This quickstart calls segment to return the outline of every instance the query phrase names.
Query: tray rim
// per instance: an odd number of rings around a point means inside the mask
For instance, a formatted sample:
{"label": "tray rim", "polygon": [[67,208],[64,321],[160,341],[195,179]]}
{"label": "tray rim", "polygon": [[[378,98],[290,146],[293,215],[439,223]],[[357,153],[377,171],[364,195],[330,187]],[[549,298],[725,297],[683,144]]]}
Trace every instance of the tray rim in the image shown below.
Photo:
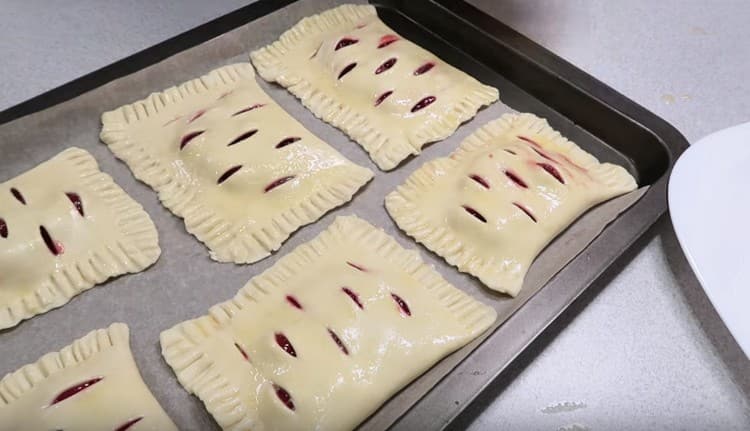
{"label": "tray rim", "polygon": [[[490,343],[482,343],[465,359],[423,396],[405,409],[391,424],[394,430],[444,429],[478,396],[494,382],[502,371],[618,260],[667,210],[667,182],[677,157],[689,147],[688,141],[676,128],[655,114],[495,18],[463,0],[421,0],[437,5],[467,25],[473,26],[520,53],[529,60],[572,85],[588,97],[644,130],[665,148],[668,158],[668,167],[639,200],[614,220],[577,256],[566,265],[535,295],[520,307],[526,310],[543,305],[554,310],[548,317],[529,324],[526,313],[514,313],[491,336],[501,332],[521,331],[525,336],[515,337],[517,346],[499,359],[493,355],[495,367],[483,377],[484,382],[473,382],[460,401],[454,401],[455,396],[446,397],[446,387],[455,392],[455,379],[461,374],[457,371],[475,356],[488,353]],[[55,106],[119,78],[135,72],[285,7],[299,0],[258,0],[56,87],[0,111],[0,125]],[[372,4],[401,11],[408,2],[403,0],[367,0]]]}

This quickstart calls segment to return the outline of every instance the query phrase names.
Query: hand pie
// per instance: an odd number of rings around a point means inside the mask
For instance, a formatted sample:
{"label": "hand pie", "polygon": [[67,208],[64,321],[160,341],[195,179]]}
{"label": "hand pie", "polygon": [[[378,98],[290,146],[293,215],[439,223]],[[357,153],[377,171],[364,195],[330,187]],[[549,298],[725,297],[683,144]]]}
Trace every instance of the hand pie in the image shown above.
{"label": "hand pie", "polygon": [[47,354],[34,364],[27,365],[15,372],[6,375],[0,382],[0,422],[4,431],[49,431],[54,430],[77,431],[177,431],[176,427],[157,402],[142,380],[129,348],[129,332],[126,324],[116,323],[107,328],[94,331],[57,352]]}
{"label": "hand pie", "polygon": [[103,114],[101,138],[119,158],[126,162],[137,178],[154,188],[163,204],[178,216],[184,218],[187,230],[208,246],[212,258],[221,262],[252,263],[270,255],[295,229],[316,220],[329,210],[350,200],[355,192],[373,176],[371,172],[352,163],[304,128],[262,91],[255,81],[253,68],[248,62],[219,68],[202,77],[151,95],[146,99]]}
{"label": "hand pie", "polygon": [[526,273],[532,262],[546,245],[587,210],[603,201],[636,189],[636,181],[622,167],[601,162],[550,128],[546,121],[529,114],[507,115],[487,124],[468,137],[450,157],[430,161],[412,174],[403,185],[386,197],[386,208],[401,229],[463,272],[467,272],[479,278],[489,288],[515,296],[520,290]]}
{"label": "hand pie", "polygon": [[0,329],[14,326],[23,320],[65,304],[75,295],[117,275],[142,271],[154,263],[160,255],[157,231],[148,214],[105,174],[99,171],[96,161],[88,152],[77,148],[70,148],[27,172],[0,184]]}
{"label": "hand pie", "polygon": [[360,219],[351,216],[339,218],[316,238],[282,258],[272,267],[249,282],[233,299],[211,308],[208,315],[182,323],[161,334],[162,352],[183,386],[202,400],[221,427],[227,430],[344,430],[354,428],[392,395],[443,357],[467,343],[489,327],[496,318],[495,311],[448,284],[412,250],[404,250],[389,236]]}
{"label": "hand pie", "polygon": [[278,41],[251,54],[252,61],[264,79],[277,82],[299,98],[313,114],[339,128],[360,144],[382,170],[391,170],[410,155],[418,154],[423,145],[449,137],[460,124],[472,118],[483,105],[489,105],[498,99],[498,90],[482,84],[470,76],[439,59],[433,54],[398,35],[379,19],[373,6],[344,5],[304,19],[282,35]]}

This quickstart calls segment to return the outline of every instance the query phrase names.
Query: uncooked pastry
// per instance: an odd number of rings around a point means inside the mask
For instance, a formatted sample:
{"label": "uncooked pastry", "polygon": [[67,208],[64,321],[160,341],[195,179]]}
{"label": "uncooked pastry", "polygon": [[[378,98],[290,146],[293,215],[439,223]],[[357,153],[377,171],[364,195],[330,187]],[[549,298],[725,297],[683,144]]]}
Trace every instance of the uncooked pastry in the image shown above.
{"label": "uncooked pastry", "polygon": [[27,365],[12,373],[7,374],[0,382],[0,424],[3,431],[173,431],[178,430],[145,385],[130,352],[128,326],[116,322],[106,329],[95,330],[59,351],[45,355],[34,364]]}
{"label": "uncooked pastry", "polygon": [[277,82],[299,98],[315,115],[341,129],[362,146],[381,169],[390,171],[410,155],[418,154],[423,145],[449,137],[460,124],[472,118],[483,105],[489,105],[498,99],[498,90],[482,84],[472,77],[441,60],[431,53],[397,34],[379,19],[372,5],[344,5],[319,14],[305,18],[281,36],[278,41],[251,54],[252,61],[264,79]]}
{"label": "uncooked pastry", "polygon": [[151,95],[146,99],[103,114],[101,138],[118,157],[126,162],[136,177],[158,191],[161,202],[175,214],[184,218],[187,230],[208,246],[212,258],[221,262],[251,263],[268,256],[296,229],[321,217],[325,212],[350,200],[354,193],[373,176],[369,170],[353,164],[294,120],[257,85],[252,64],[240,63],[219,68],[202,77]]}
{"label": "uncooked pastry", "polygon": [[495,311],[450,285],[431,267],[423,263],[416,251],[403,249],[387,234],[355,216],[339,218],[316,238],[282,258],[272,267],[252,280],[231,300],[212,307],[208,315],[182,323],[161,334],[162,352],[183,386],[202,400],[221,427],[227,430],[298,430],[302,429],[343,430],[354,428],[393,394],[444,356],[467,343],[489,327],[496,318]]}
{"label": "uncooked pastry", "polygon": [[142,271],[154,263],[160,255],[157,232],[153,223],[143,208],[114,183],[111,177],[99,171],[96,161],[88,152],[77,148],[70,148],[36,167],[0,185],[0,329],[14,326],[21,321],[67,303],[73,296],[117,275]]}
{"label": "uncooked pastry", "polygon": [[387,210],[400,228],[463,272],[467,272],[479,278],[489,288],[514,296],[520,291],[526,273],[532,262],[546,245],[583,213],[595,205],[636,188],[635,179],[622,167],[607,163],[602,163],[551,128],[546,121],[530,114],[507,114],[487,124],[468,137],[450,157],[430,161],[411,175],[406,182],[386,197]]}

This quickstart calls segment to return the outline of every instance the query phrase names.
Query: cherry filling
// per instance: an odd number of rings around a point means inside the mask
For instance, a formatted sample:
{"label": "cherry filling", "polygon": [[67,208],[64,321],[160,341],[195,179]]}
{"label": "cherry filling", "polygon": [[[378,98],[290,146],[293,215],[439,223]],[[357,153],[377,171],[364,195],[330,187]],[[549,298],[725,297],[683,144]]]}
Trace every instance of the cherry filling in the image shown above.
{"label": "cherry filling", "polygon": [[465,205],[461,206],[466,212],[474,217],[483,223],[486,223],[487,221],[485,217],[483,215],[473,208]]}
{"label": "cherry filling", "polygon": [[518,135],[517,138],[530,144],[532,144],[532,146],[538,146],[539,144],[535,141],[530,138],[524,136]]}
{"label": "cherry filling", "polygon": [[554,161],[556,161],[553,159],[545,153],[536,148],[532,146],[531,149],[543,158],[547,160]]}
{"label": "cherry filling", "polygon": [[242,165],[238,165],[231,168],[226,171],[218,178],[217,183],[217,184],[221,184],[224,182],[237,172],[242,168]]}
{"label": "cherry filling", "polygon": [[334,49],[334,51],[336,51],[345,47],[355,44],[359,42],[359,40],[351,38],[342,38],[336,45]]}
{"label": "cherry filling", "polygon": [[413,113],[422,109],[428,106],[433,103],[436,99],[434,96],[427,96],[422,99],[418,102],[412,107],[411,112]]}
{"label": "cherry filling", "polygon": [[206,110],[200,110],[196,112],[187,122],[189,124],[196,120],[202,116],[206,113]]}
{"label": "cherry filling", "polygon": [[303,308],[299,301],[293,296],[291,295],[287,295],[286,298],[286,300],[289,304],[298,309],[303,310]]}
{"label": "cherry filling", "polygon": [[390,293],[392,297],[399,307],[402,313],[406,315],[407,316],[411,316],[411,312],[409,307],[408,305],[401,297],[394,293]]}
{"label": "cherry filling", "polygon": [[381,94],[376,100],[374,104],[374,106],[379,106],[384,100],[390,96],[393,92],[392,89]]}
{"label": "cherry filling", "polygon": [[505,170],[505,175],[513,182],[520,187],[524,188],[528,188],[528,185],[517,175],[513,172],[509,170]]}
{"label": "cherry filling", "polygon": [[204,131],[194,131],[196,132],[191,132],[183,136],[180,143],[180,150],[184,149],[185,146],[194,139],[204,133]]}
{"label": "cherry filling", "polygon": [[70,193],[65,193],[68,198],[73,204],[77,211],[81,216],[84,216],[84,210],[82,201],[79,195],[75,193],[69,192]]}
{"label": "cherry filling", "polygon": [[270,183],[265,187],[264,192],[265,193],[266,193],[282,185],[295,178],[295,176],[291,175],[293,176],[286,176],[278,179]]}
{"label": "cherry filling", "polygon": [[245,351],[239,344],[235,342],[234,344],[237,349],[246,361],[250,361],[249,356]]}
{"label": "cherry filling", "polygon": [[129,429],[134,425],[143,419],[143,417],[140,417],[129,420],[122,425],[115,429],[114,431],[125,431]]}
{"label": "cherry filling", "polygon": [[348,349],[347,348],[344,344],[343,342],[334,331],[329,328],[328,332],[331,337],[345,355],[349,355]]}
{"label": "cherry filling", "polygon": [[360,309],[364,309],[363,304],[360,302],[359,295],[347,287],[343,287],[342,290]]}
{"label": "cherry filling", "polygon": [[343,290],[350,299],[355,303],[360,310],[364,310],[365,308],[359,300],[359,296],[358,294],[347,287],[342,287],[341,290]]}
{"label": "cherry filling", "polygon": [[468,177],[486,189],[490,189],[490,186],[488,182],[482,177],[476,174],[473,174]]}
{"label": "cherry filling", "polygon": [[277,144],[276,144],[275,148],[279,149],[291,144],[292,144],[302,139],[299,137],[287,137],[282,140]]}
{"label": "cherry filling", "polygon": [[431,70],[435,65],[435,63],[431,62],[427,62],[416,69],[413,73],[416,76],[421,75]]}
{"label": "cherry filling", "polygon": [[346,263],[350,266],[358,270],[363,272],[367,272],[367,270],[364,266],[347,261]]}
{"label": "cherry filling", "polygon": [[339,81],[341,79],[352,70],[357,66],[357,63],[355,62],[348,65],[339,73],[338,77]]}
{"label": "cherry filling", "polygon": [[258,131],[257,129],[253,129],[253,130],[248,131],[239,136],[229,143],[228,142],[227,146],[232,146],[255,135]]}
{"label": "cherry filling", "polygon": [[15,188],[11,188],[10,190],[13,196],[20,202],[24,205],[26,205],[26,201],[24,197],[21,193],[20,191],[19,191]]}
{"label": "cherry filling", "polygon": [[288,408],[293,411],[295,410],[295,406],[292,399],[291,395],[282,387],[276,384],[273,385],[276,394],[280,401]]}
{"label": "cherry filling", "polygon": [[4,219],[0,218],[0,237],[5,238],[9,237],[8,236],[8,228],[7,224]]}
{"label": "cherry filling", "polygon": [[519,203],[514,202],[513,205],[520,209],[522,211],[535,223],[538,222],[536,218],[530,210],[521,204]]}
{"label": "cherry filling", "polygon": [[566,184],[562,176],[558,170],[553,166],[547,163],[537,163],[538,166],[542,168],[559,182],[562,184]]}
{"label": "cherry filling", "polygon": [[283,333],[277,332],[275,335],[275,340],[278,345],[288,354],[293,357],[297,357],[296,351],[291,343],[287,337]]}
{"label": "cherry filling", "polygon": [[96,377],[78,384],[70,387],[64,390],[57,395],[52,401],[49,406],[54,405],[67,399],[85,390],[99,382],[104,378],[102,377]]}
{"label": "cherry filling", "polygon": [[385,35],[380,38],[377,47],[378,49],[383,48],[399,40],[399,38],[392,34],[388,34],[390,35]]}
{"label": "cherry filling", "polygon": [[61,254],[64,252],[64,248],[60,242],[54,241],[47,230],[44,226],[40,226],[40,234],[45,244],[51,253],[56,256]]}
{"label": "cherry filling", "polygon": [[397,60],[395,57],[389,59],[384,62],[375,70],[374,74],[379,74],[391,68],[396,64]]}
{"label": "cherry filling", "polygon": [[234,117],[245,113],[254,110],[265,106],[265,104],[255,104],[240,110],[231,115]]}

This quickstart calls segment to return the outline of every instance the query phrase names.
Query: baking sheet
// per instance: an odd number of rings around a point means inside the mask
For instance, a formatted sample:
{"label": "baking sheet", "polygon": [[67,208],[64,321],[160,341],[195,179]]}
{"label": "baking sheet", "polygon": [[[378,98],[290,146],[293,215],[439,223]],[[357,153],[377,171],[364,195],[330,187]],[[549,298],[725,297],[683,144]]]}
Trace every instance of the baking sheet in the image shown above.
{"label": "baking sheet", "polygon": [[[274,40],[285,30],[303,17],[330,8],[341,2],[332,0],[303,0],[217,38],[52,108],[0,126],[0,181],[10,178],[44,161],[70,146],[78,146],[91,152],[105,171],[147,210],[156,224],[163,253],[158,263],[144,273],[120,277],[77,296],[66,305],[0,333],[0,374],[5,374],[67,344],[90,331],[120,320],[130,326],[133,353],[146,383],[179,427],[186,430],[213,430],[218,428],[197,398],[191,396],[181,387],[160,355],[159,333],[179,322],[202,315],[214,304],[232,297],[253,276],[263,271],[296,246],[309,240],[330,224],[337,215],[355,214],[384,229],[405,247],[418,248],[424,259],[435,266],[448,281],[497,309],[500,325],[597,235],[609,221],[641,196],[644,190],[611,201],[588,213],[549,246],[532,265],[521,294],[514,299],[491,292],[470,276],[461,274],[399,231],[384,210],[383,201],[386,194],[426,161],[450,154],[462,139],[482,125],[513,109],[499,102],[480,112],[475,119],[464,125],[450,138],[427,147],[422,154],[389,173],[380,172],[361,148],[336,129],[318,120],[285,90],[259,80],[261,86],[283,107],[309,129],[354,162],[372,169],[376,176],[350,204],[329,213],[319,221],[298,231],[271,257],[253,265],[240,266],[211,262],[204,246],[185,231],[183,222],[160,205],[155,191],[135,180],[130,171],[98,139],[101,113],[142,98],[151,93],[196,77],[224,64],[248,61],[247,53]],[[362,426],[368,429],[386,428],[467,355],[482,340],[478,340],[444,360],[394,397]],[[582,146],[597,155],[608,153],[601,148]],[[503,344],[503,339],[491,337],[489,331],[481,339],[490,336],[489,342]]]}

